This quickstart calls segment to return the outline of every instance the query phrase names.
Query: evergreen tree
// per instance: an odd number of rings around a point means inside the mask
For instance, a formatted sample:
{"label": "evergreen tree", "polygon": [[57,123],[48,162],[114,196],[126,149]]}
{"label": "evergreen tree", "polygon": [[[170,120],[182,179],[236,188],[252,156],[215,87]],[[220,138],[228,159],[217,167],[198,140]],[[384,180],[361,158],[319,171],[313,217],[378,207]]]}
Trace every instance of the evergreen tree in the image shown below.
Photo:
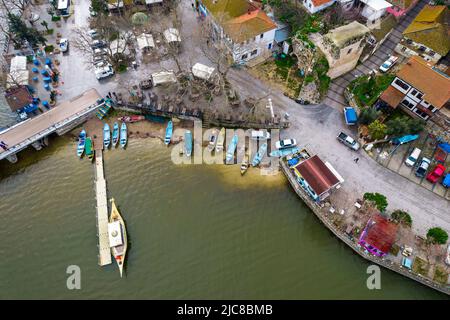
{"label": "evergreen tree", "polygon": [[46,40],[40,32],[36,29],[27,27],[27,26],[18,15],[8,13],[8,26],[10,31],[14,36],[12,40],[15,44],[20,45],[27,43],[33,48],[41,44],[45,44]]}

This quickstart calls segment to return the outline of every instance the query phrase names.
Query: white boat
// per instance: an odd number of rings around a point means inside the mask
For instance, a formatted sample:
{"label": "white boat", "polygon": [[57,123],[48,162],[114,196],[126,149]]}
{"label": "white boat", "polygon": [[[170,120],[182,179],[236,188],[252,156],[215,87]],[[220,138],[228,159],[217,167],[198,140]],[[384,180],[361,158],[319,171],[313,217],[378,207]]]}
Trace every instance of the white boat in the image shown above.
{"label": "white boat", "polygon": [[124,221],[119,212],[115,204],[114,199],[111,199],[111,213],[109,218],[108,229],[109,240],[111,251],[111,253],[115,260],[119,268],[120,275],[122,278],[125,261],[127,248],[127,235]]}
{"label": "white boat", "polygon": [[217,153],[223,151],[224,147],[225,135],[225,128],[222,128],[219,133],[218,137],[217,138],[217,142],[215,148],[215,152]]}

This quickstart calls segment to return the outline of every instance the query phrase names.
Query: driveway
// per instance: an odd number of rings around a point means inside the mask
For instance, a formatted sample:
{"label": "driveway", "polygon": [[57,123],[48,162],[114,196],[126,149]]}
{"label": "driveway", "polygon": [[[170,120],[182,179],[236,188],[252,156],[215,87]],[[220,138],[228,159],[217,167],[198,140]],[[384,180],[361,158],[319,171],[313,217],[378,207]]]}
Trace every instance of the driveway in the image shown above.
{"label": "driveway", "polygon": [[[341,131],[351,132],[345,124],[342,112],[326,104],[314,106],[301,106],[285,96],[279,91],[271,89],[265,84],[254,78],[244,71],[230,70],[228,75],[230,80],[243,95],[252,95],[260,97],[270,94],[273,102],[277,109],[290,114],[291,127],[281,133],[281,138],[295,137],[301,146],[305,146],[332,164],[345,180],[340,192],[345,192],[351,201],[349,206],[365,192],[378,192],[387,196],[389,205],[388,210],[402,209],[408,211],[413,219],[413,227],[419,234],[425,234],[428,229],[435,226],[439,226],[450,232],[450,202],[409,180],[383,167],[363,152],[355,153],[336,140],[336,135]],[[359,156],[360,160],[357,164],[352,159]]]}

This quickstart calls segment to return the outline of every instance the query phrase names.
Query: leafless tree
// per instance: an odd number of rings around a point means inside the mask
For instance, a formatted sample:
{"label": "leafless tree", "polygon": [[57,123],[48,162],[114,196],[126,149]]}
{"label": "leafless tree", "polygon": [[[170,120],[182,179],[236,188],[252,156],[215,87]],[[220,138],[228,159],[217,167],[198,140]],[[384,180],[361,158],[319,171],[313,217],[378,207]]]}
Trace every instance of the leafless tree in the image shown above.
{"label": "leafless tree", "polygon": [[8,13],[13,13],[16,11],[24,12],[28,5],[32,5],[32,2],[28,0],[0,0],[0,8]]}

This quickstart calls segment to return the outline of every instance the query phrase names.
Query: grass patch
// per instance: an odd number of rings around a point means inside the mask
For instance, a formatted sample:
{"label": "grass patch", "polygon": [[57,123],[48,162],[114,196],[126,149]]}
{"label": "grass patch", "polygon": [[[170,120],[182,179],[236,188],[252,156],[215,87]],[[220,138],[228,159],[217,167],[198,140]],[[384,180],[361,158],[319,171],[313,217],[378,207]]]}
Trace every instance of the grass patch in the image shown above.
{"label": "grass patch", "polygon": [[396,76],[388,74],[384,74],[373,77],[363,76],[358,78],[352,81],[350,88],[355,97],[360,105],[372,106],[378,98],[381,93],[386,90],[395,77]]}
{"label": "grass patch", "polygon": [[393,244],[390,250],[390,254],[394,255],[392,256],[397,256],[400,250],[400,248],[397,244]]}
{"label": "grass patch", "polygon": [[44,51],[47,53],[53,52],[54,48],[54,46],[52,45],[47,45],[46,47],[45,45]]}
{"label": "grass patch", "polygon": [[415,273],[420,274],[426,277],[429,271],[429,267],[428,263],[424,260],[418,257],[417,256],[414,260],[412,267],[412,271]]}
{"label": "grass patch", "polygon": [[434,273],[433,280],[439,283],[444,285],[447,284],[448,278],[448,274],[445,270],[445,269],[438,265],[439,266],[436,266]]}
{"label": "grass patch", "polygon": [[61,20],[61,17],[59,16],[52,16],[51,19],[51,21],[56,22]]}
{"label": "grass patch", "polygon": [[120,64],[117,68],[117,73],[123,73],[127,71],[127,65],[123,64]]}

